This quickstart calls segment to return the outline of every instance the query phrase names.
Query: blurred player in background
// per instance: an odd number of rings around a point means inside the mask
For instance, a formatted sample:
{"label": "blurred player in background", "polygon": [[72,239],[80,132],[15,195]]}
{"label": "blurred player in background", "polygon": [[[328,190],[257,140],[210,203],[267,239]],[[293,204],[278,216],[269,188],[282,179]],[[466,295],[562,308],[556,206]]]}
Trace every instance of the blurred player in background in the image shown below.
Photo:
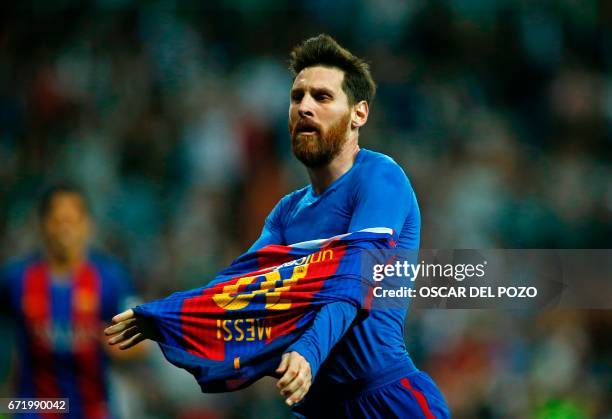
{"label": "blurred player in background", "polygon": [[[288,126],[294,154],[307,168],[311,184],[283,197],[268,216],[261,235],[249,250],[254,251],[269,245],[284,245],[328,237],[369,228],[386,227],[395,231],[398,248],[418,250],[420,237],[420,213],[414,192],[402,168],[388,156],[358,147],[359,130],[367,122],[370,104],[375,94],[375,84],[366,63],[352,54],[326,34],[307,40],[292,51],[290,65],[294,78],[290,99]],[[450,414],[444,398],[430,376],[416,368],[406,350],[403,333],[407,307],[374,309],[364,318],[358,317],[356,308],[347,302],[334,302],[321,307],[311,327],[284,353],[276,374],[280,377],[277,386],[297,417],[407,417],[444,418]],[[129,310],[115,317],[113,326],[108,329],[111,343],[126,349],[150,336],[150,330]]]}
{"label": "blurred player in background", "polygon": [[14,320],[17,340],[16,390],[15,397],[46,398],[69,398],[70,418],[106,418],[115,416],[109,402],[106,346],[102,342],[102,327],[119,310],[123,310],[130,299],[131,284],[124,270],[112,259],[90,250],[89,245],[92,234],[92,222],[90,210],[83,192],[72,184],[61,184],[48,189],[43,195],[39,205],[39,213],[42,236],[42,250],[3,268],[0,280],[1,309]]}

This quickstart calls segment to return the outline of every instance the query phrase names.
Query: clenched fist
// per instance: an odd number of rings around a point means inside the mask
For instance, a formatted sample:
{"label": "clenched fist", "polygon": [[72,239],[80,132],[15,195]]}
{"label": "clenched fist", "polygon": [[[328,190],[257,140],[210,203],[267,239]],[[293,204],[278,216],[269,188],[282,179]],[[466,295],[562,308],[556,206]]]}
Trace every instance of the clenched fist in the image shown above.
{"label": "clenched fist", "polygon": [[293,351],[288,353],[283,354],[281,362],[279,366],[276,370],[277,373],[282,375],[277,384],[281,395],[286,398],[285,402],[290,406],[302,400],[308,391],[312,382],[311,367],[307,360],[297,352]]}

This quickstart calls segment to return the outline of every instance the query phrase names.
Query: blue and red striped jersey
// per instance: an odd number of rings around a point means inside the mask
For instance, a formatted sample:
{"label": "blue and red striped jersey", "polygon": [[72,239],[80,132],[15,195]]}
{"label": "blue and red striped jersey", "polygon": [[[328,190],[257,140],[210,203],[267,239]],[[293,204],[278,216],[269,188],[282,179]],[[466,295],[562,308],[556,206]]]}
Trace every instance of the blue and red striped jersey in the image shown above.
{"label": "blue and red striped jersey", "polygon": [[[284,197],[268,216],[261,236],[246,254],[240,257],[208,286],[175,294],[165,299],[137,307],[136,312],[151,319],[159,328],[161,335],[158,340],[167,360],[190,371],[197,379],[203,391],[226,391],[242,388],[260,377],[273,372],[284,352],[297,351],[309,361],[314,379],[313,390],[330,389],[322,392],[332,395],[334,386],[374,380],[392,370],[404,374],[415,369],[404,344],[403,325],[409,303],[404,307],[372,307],[367,315],[359,316],[360,309],[365,309],[363,280],[371,280],[371,272],[360,272],[363,249],[383,249],[396,246],[402,249],[419,249],[420,215],[415,195],[403,170],[388,156],[362,149],[358,154],[352,168],[318,196],[309,186]],[[326,248],[325,242],[315,241],[317,249],[305,249],[302,245],[318,238],[341,236],[341,240],[332,240],[335,257],[321,264],[317,253]],[[299,260],[304,260],[308,275],[301,270]]]}
{"label": "blue and red striped jersey", "polygon": [[107,359],[103,345],[103,328],[117,312],[126,308],[127,301],[131,293],[131,284],[125,271],[112,259],[96,252],[90,252],[86,261],[73,273],[64,277],[53,275],[41,254],[35,254],[5,267],[0,278],[0,293],[2,300],[2,310],[14,320],[17,344],[17,397],[54,397],[70,398],[70,411],[68,417],[107,418],[112,416],[108,401],[107,368]]}
{"label": "blue and red striped jersey", "polygon": [[362,273],[362,263],[370,250],[391,248],[395,244],[391,229],[366,230],[322,240],[309,241],[288,246],[270,245],[256,251],[246,253],[237,259],[206,286],[192,290],[176,293],[166,298],[141,305],[135,308],[136,313],[151,320],[159,332],[157,340],[165,356],[171,363],[187,370],[194,375],[204,392],[230,391],[245,387],[265,375],[271,374],[278,365],[282,354],[310,325],[321,306],[342,302],[357,310],[368,310],[371,278]]}

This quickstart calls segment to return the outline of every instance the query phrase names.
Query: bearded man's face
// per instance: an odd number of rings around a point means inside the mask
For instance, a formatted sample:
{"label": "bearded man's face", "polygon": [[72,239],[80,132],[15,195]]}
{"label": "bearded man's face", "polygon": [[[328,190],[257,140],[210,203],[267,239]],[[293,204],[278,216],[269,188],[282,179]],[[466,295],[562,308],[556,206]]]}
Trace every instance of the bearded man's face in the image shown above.
{"label": "bearded man's face", "polygon": [[305,68],[297,75],[292,86],[288,128],[291,137],[293,154],[308,168],[315,168],[325,166],[337,156],[348,137],[351,120],[351,112],[348,102],[348,98],[342,88],[344,74],[340,69],[318,66]]}

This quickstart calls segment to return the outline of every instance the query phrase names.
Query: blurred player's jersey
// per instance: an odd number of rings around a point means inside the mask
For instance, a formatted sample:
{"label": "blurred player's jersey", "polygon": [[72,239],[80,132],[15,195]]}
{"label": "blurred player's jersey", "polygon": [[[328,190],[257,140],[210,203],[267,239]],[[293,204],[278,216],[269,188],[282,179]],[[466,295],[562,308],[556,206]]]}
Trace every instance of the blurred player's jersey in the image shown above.
{"label": "blurred player's jersey", "polygon": [[56,398],[69,398],[70,410],[68,417],[81,418],[112,418],[107,381],[107,359],[103,346],[103,326],[118,312],[127,306],[131,289],[129,279],[123,269],[110,258],[92,252],[76,272],[61,277],[52,273],[41,255],[34,255],[3,268],[0,284],[3,312],[7,311],[15,323],[17,346],[17,397]]}
{"label": "blurred player's jersey", "polygon": [[[386,155],[361,148],[351,169],[338,179],[321,194],[316,195],[310,185],[285,196],[276,206],[267,218],[262,234],[251,249],[257,249],[268,244],[288,244],[375,227],[385,227],[393,229],[398,237],[397,248],[418,250],[420,237],[420,213],[414,192],[405,174],[399,165]],[[401,377],[416,370],[406,350],[403,333],[407,307],[407,303],[405,308],[372,310],[365,319],[357,319],[332,350],[329,340],[331,336],[341,336],[335,328],[348,326],[355,315],[339,305],[322,308],[318,315],[317,326],[306,332],[302,340],[308,344],[299,343],[291,348],[305,356],[314,372],[320,367],[310,394],[317,394],[317,387],[335,388],[339,385],[369,382],[373,377],[388,376],[391,380],[395,375]],[[327,353],[331,351],[322,365],[317,365]],[[333,397],[334,389],[329,394]]]}

